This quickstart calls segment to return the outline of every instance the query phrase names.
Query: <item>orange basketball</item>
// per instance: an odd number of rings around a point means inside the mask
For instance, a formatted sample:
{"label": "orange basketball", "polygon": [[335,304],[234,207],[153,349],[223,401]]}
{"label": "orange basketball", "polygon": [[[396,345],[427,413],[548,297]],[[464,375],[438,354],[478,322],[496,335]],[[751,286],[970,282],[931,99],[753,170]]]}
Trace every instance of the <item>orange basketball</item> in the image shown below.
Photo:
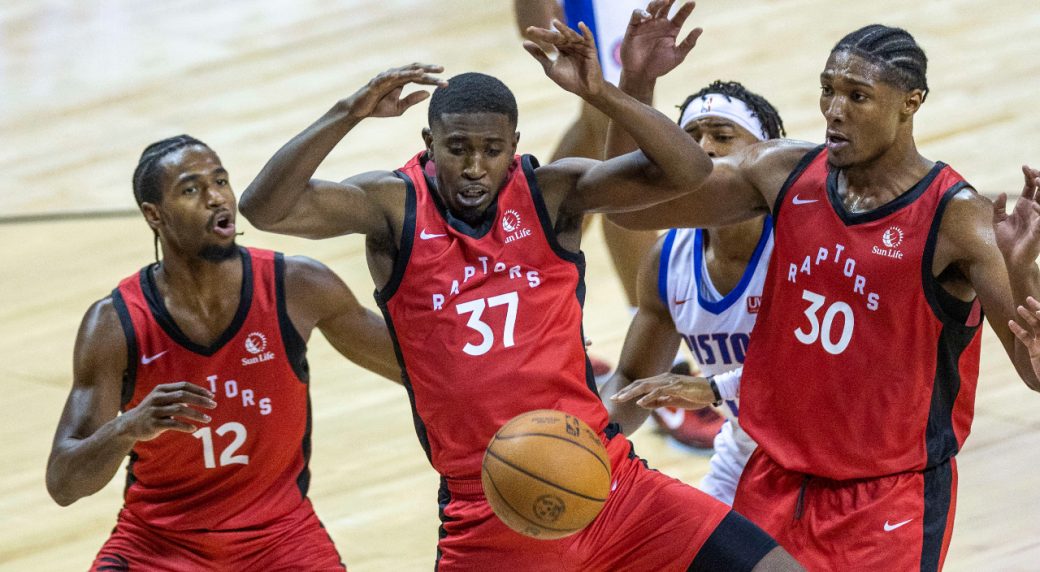
{"label": "orange basketball", "polygon": [[555,539],[564,537],[583,529],[599,514],[608,496],[611,478],[610,462],[600,438],[586,423],[574,416],[555,410],[535,410],[517,416],[501,427],[487,447],[482,465],[482,483],[486,498],[497,516],[510,528],[522,534],[539,539]]}

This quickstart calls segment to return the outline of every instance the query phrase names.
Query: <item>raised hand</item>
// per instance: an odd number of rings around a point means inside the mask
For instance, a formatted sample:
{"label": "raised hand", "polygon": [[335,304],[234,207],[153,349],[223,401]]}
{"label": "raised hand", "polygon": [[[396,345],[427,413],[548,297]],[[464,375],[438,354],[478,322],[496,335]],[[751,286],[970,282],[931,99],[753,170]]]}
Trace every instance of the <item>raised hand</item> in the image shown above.
{"label": "raised hand", "polygon": [[[527,29],[525,35],[533,40],[524,41],[523,46],[542,66],[547,76],[564,89],[586,99],[598,95],[605,85],[594,40],[590,30],[583,22],[579,23],[580,34],[554,18],[553,25],[557,30],[551,30],[532,26]],[[541,46],[552,46],[559,53],[552,59]]]}
{"label": "raised hand", "polygon": [[198,429],[196,424],[204,424],[210,422],[210,417],[196,408],[214,409],[217,403],[212,400],[212,394],[207,390],[188,381],[157,385],[136,407],[119,417],[122,428],[122,433],[139,441],[151,440],[168,430],[191,433]]}
{"label": "raised hand", "polygon": [[702,377],[696,377],[672,373],[665,373],[653,377],[637,380],[611,397],[612,401],[625,402],[637,399],[636,403],[643,408],[654,409],[667,406],[688,409],[698,409],[708,405],[712,405],[715,400],[714,394],[707,379]]}
{"label": "raised hand", "polygon": [[677,43],[679,32],[696,5],[692,2],[684,3],[671,19],[667,16],[676,0],[652,0],[646,9],[633,11],[620,51],[620,56],[623,68],[628,73],[633,73],[652,81],[663,76],[682,63],[696,44],[703,30],[695,27],[682,41]]}
{"label": "raised hand", "polygon": [[1037,193],[1040,188],[1040,171],[1024,165],[1022,169],[1025,181],[1022,193],[1010,215],[1006,212],[1007,196],[1002,192],[993,205],[993,223],[997,244],[1004,258],[1010,273],[1027,265],[1032,266],[1040,254],[1040,205],[1037,201]]}
{"label": "raised hand", "polygon": [[1017,312],[1024,327],[1018,322],[1014,320],[1009,321],[1009,328],[1028,351],[1033,370],[1040,378],[1040,302],[1031,296],[1026,299],[1026,306],[1017,306]]}
{"label": "raised hand", "polygon": [[447,82],[430,74],[443,73],[443,66],[414,63],[409,65],[390,69],[379,74],[347,99],[342,102],[356,119],[362,119],[368,117],[394,117],[403,114],[406,110],[428,98],[431,92],[423,90],[414,92],[402,98],[402,89],[410,84],[422,85],[445,86]]}

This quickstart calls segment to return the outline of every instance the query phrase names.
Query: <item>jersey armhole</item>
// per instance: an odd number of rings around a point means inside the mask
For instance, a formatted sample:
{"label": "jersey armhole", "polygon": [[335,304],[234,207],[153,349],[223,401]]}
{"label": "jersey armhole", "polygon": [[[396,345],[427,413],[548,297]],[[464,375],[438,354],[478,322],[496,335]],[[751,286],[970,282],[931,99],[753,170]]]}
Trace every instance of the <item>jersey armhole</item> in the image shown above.
{"label": "jersey armhole", "polygon": [[119,288],[115,288],[112,292],[113,307],[117,314],[126,340],[127,350],[127,366],[124,372],[122,380],[120,410],[123,411],[126,405],[132,400],[136,384],[136,364],[138,354],[136,336],[131,316]]}
{"label": "jersey armhole", "polygon": [[[953,328],[966,333],[975,331],[981,324],[983,319],[981,308],[976,308],[978,297],[969,302],[958,300],[944,291],[940,293],[942,287],[932,274],[932,268],[939,232],[945,211],[951,200],[962,190],[971,186],[966,182],[962,181],[955,184],[945,191],[936,208],[928,234],[922,258],[921,274],[923,291],[928,304],[936,318],[947,327]],[[963,304],[962,308],[957,306]]]}
{"label": "jersey armhole", "polygon": [[791,172],[779,192],[773,205],[772,216],[774,220],[774,230],[785,196],[790,188],[800,177],[809,166],[824,149],[824,145],[820,145],[805,154],[796,166]]}
{"label": "jersey armhole", "polygon": [[663,242],[659,261],[658,276],[658,293],[665,307],[670,309],[668,294],[668,271],[671,257],[671,253],[677,233],[677,229],[670,229],[667,233]]}
{"label": "jersey armhole", "polygon": [[584,254],[580,251],[576,253],[567,250],[560,245],[557,239],[555,230],[552,224],[550,215],[546,206],[534,172],[539,165],[537,159],[530,155],[522,155],[521,160],[521,167],[530,191],[531,198],[539,219],[540,225],[550,247],[557,256],[569,262],[583,266],[585,262]]}
{"label": "jersey armhole", "polygon": [[393,297],[402,282],[409,260],[414,240],[417,212],[417,199],[415,185],[411,178],[403,171],[398,170],[393,173],[406,184],[405,205],[405,216],[402,224],[401,237],[390,278],[385,286],[381,290],[377,287],[374,294],[376,301],[380,304],[385,304]]}
{"label": "jersey armhole", "polygon": [[285,289],[285,262],[283,253],[277,252],[274,255],[274,275],[276,304],[280,334],[287,359],[293,371],[299,380],[304,383],[309,383],[309,365],[306,357],[307,345],[297,330],[288,314]]}

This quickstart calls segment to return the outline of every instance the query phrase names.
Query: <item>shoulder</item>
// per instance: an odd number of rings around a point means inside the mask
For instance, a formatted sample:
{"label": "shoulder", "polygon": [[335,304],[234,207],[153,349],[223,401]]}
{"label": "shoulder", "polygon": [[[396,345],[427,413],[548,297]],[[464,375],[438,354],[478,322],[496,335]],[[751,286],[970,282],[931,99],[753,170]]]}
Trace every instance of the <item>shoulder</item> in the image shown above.
{"label": "shoulder", "polygon": [[940,238],[950,241],[955,245],[970,248],[976,244],[980,244],[989,240],[988,235],[992,230],[993,208],[992,202],[987,198],[979,194],[972,187],[964,187],[954,194],[950,199],[942,215],[940,230]]}
{"label": "shoulder", "polygon": [[285,263],[285,289],[287,302],[294,305],[301,304],[309,307],[322,308],[331,305],[339,306],[345,303],[356,302],[352,292],[338,275],[322,262],[306,256],[295,255],[284,257]]}
{"label": "shoulder", "polygon": [[573,188],[580,177],[594,166],[601,162],[594,159],[573,157],[561,159],[535,169],[535,176],[539,185],[543,190],[547,190],[551,187],[561,187],[567,189]]}
{"label": "shoulder", "polygon": [[121,363],[125,363],[127,347],[126,334],[113,297],[109,295],[93,303],[85,313],[81,322],[76,341],[76,360],[86,356],[93,360],[122,360]]}

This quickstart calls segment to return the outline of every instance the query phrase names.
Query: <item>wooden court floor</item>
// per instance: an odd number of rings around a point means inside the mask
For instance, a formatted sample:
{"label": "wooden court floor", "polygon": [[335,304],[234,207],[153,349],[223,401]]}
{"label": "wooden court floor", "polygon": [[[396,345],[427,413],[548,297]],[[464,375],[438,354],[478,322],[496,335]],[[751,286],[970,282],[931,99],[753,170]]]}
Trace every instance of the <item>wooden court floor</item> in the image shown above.
{"label": "wooden court floor", "polygon": [[[0,418],[0,570],[83,570],[112,528],[120,502],[122,473],[100,493],[61,509],[48,498],[43,481],[45,458],[70,382],[72,344],[79,321],[87,306],[152,258],[150,233],[138,216],[71,218],[71,214],[133,211],[130,176],[145,144],[184,131],[206,141],[221,155],[236,188],[242,190],[274,149],[381,69],[417,60],[444,64],[448,75],[473,70],[496,74],[515,90],[520,106],[521,150],[545,157],[578,108],[574,98],[554,87],[519,45],[507,0],[349,0],[257,1],[7,0],[0,4],[0,300],[0,350],[4,406]],[[659,107],[674,115],[673,105],[714,78],[738,79],[777,105],[792,137],[820,141],[824,130],[817,106],[817,77],[831,46],[845,33],[873,21],[902,26],[915,34],[930,56],[930,97],[916,119],[917,143],[925,155],[951,163],[985,194],[1020,190],[1019,164],[1040,164],[1040,116],[1036,112],[1040,81],[1040,5],[1034,0],[951,0],[840,2],[824,0],[702,0],[693,18],[707,31],[688,62],[659,85]],[[417,444],[404,391],[340,359],[318,335],[310,346],[315,423],[311,497],[352,571],[431,569],[436,538],[436,477]],[[948,570],[1040,570],[1040,399],[1018,381],[991,332],[986,334],[973,433],[960,457],[960,496]],[[419,148],[425,106],[397,119],[370,120],[351,133],[318,172],[329,179],[368,169],[397,167]],[[596,227],[584,243],[590,260],[586,328],[599,355],[617,356],[629,316]],[[264,234],[247,228],[241,243],[310,255],[329,264],[373,308],[360,238],[312,242]],[[695,484],[704,472],[708,459],[674,449],[645,427],[633,439],[651,465]]]}

